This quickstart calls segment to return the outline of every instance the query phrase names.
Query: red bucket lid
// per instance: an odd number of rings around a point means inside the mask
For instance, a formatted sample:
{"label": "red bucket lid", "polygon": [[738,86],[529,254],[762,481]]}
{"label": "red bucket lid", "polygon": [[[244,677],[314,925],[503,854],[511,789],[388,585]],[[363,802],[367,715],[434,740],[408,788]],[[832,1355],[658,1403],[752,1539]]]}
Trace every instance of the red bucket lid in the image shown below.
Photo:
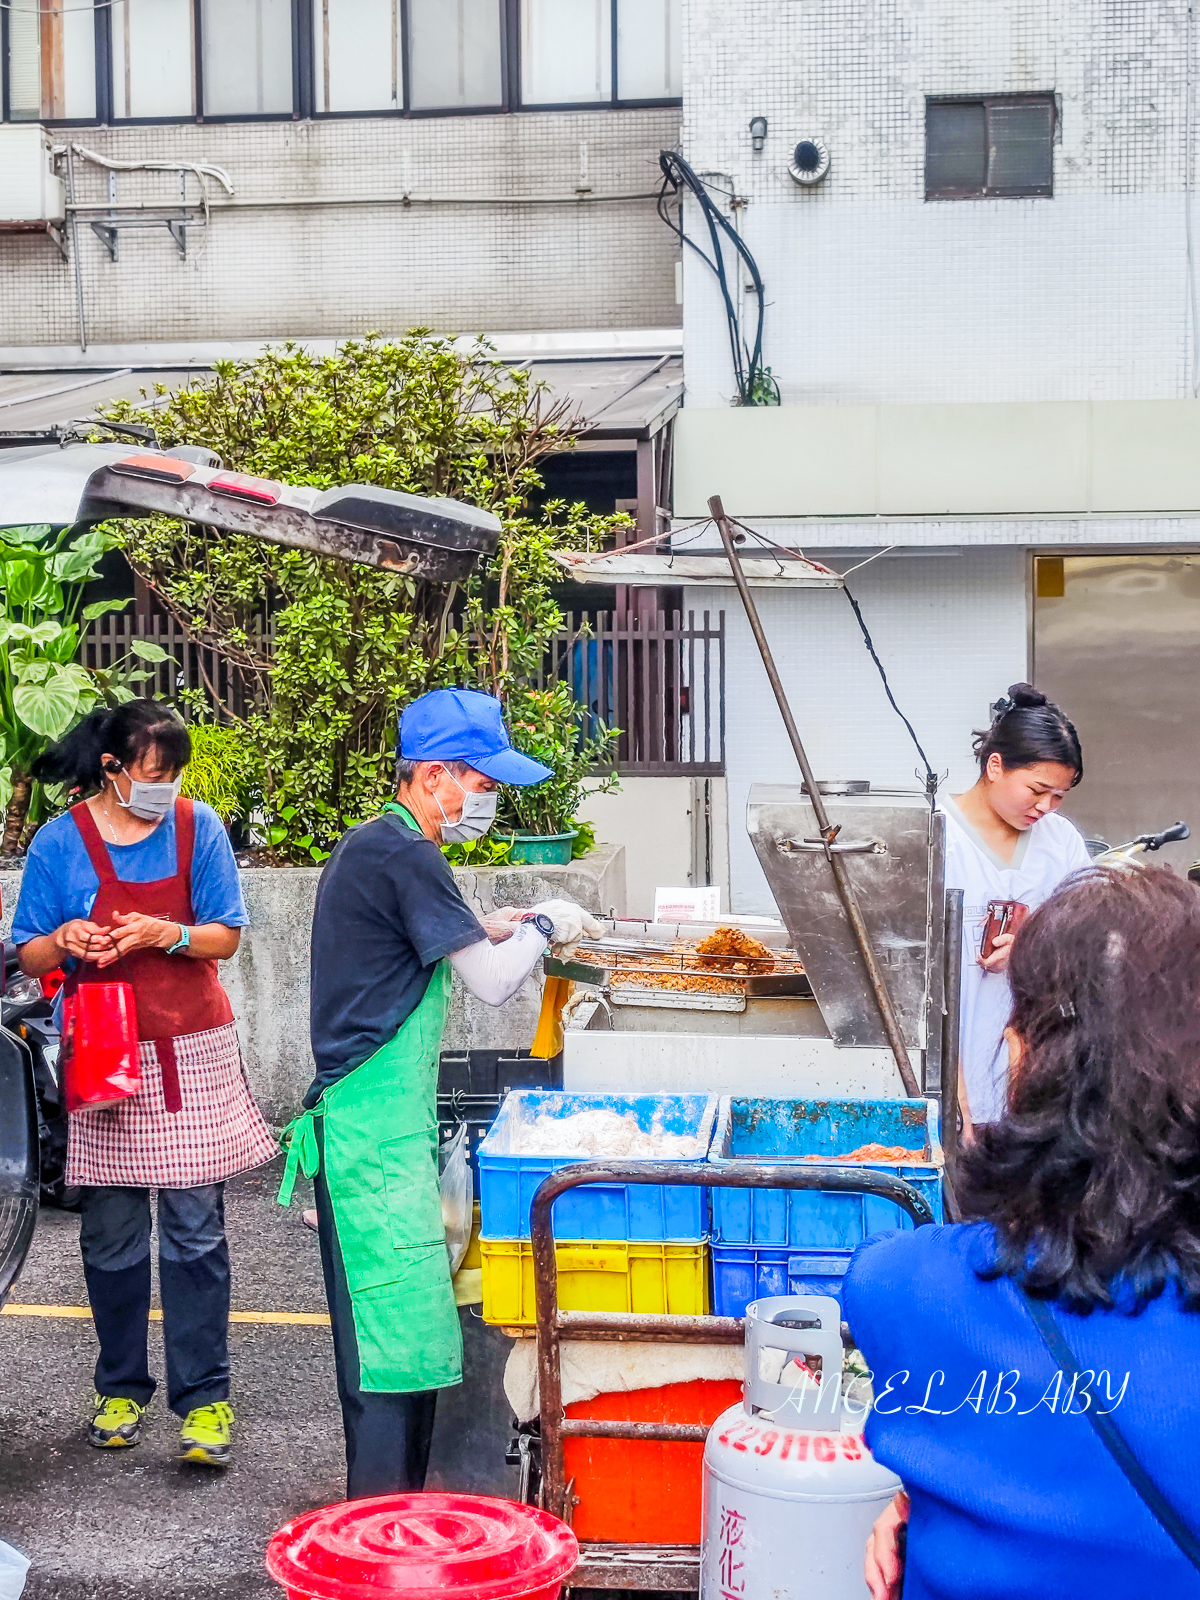
{"label": "red bucket lid", "polygon": [[566,1523],[536,1508],[503,1499],[466,1494],[408,1493],[345,1502],[308,1513],[283,1526],[271,1539],[265,1561],[271,1577],[294,1594],[318,1600],[391,1600],[395,1597],[469,1597],[473,1600],[506,1600],[559,1585],[577,1564],[580,1547]]}

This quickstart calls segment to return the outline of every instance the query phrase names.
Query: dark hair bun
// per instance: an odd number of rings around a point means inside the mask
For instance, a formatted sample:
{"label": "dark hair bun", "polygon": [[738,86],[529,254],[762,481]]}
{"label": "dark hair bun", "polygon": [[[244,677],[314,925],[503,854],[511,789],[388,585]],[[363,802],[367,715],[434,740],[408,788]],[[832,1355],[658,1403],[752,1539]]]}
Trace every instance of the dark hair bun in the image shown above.
{"label": "dark hair bun", "polygon": [[1012,706],[1016,708],[1034,708],[1043,706],[1048,703],[1046,695],[1036,689],[1029,683],[1022,682],[1009,686],[1007,693]]}
{"label": "dark hair bun", "polygon": [[1010,685],[1006,696],[990,706],[991,722],[989,729],[976,731],[973,746],[981,771],[985,773],[991,754],[998,754],[1006,771],[1050,762],[1065,766],[1075,771],[1074,783],[1078,783],[1083,774],[1083,761],[1078,735],[1068,717],[1041,692],[1027,682]]}

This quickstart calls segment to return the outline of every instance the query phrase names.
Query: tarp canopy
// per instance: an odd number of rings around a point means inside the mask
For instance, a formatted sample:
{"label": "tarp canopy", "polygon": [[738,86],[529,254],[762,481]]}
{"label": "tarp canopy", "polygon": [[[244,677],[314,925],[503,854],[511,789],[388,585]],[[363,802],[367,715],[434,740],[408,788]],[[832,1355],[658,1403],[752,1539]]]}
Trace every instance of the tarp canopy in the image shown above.
{"label": "tarp canopy", "polygon": [[[733,573],[725,554],[685,555],[617,551],[603,557],[589,556],[582,559],[575,553],[555,557],[576,583],[642,586],[695,585],[726,588],[734,586]],[[758,555],[742,557],[741,566],[750,587],[822,588],[833,589],[843,587],[840,575],[799,555],[793,558]]]}

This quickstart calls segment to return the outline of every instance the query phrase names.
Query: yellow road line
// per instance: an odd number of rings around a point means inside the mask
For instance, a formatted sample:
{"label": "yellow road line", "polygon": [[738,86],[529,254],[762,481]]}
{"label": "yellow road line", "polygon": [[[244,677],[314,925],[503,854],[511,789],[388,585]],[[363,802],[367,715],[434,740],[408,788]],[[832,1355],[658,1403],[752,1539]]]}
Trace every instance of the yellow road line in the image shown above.
{"label": "yellow road line", "polygon": [[[229,1319],[231,1323],[329,1327],[331,1321],[326,1313],[309,1313],[256,1311],[231,1311]],[[0,1309],[0,1315],[74,1319],[91,1319],[91,1307],[83,1306],[8,1303]],[[152,1321],[162,1321],[162,1310],[152,1309],[149,1316]]]}

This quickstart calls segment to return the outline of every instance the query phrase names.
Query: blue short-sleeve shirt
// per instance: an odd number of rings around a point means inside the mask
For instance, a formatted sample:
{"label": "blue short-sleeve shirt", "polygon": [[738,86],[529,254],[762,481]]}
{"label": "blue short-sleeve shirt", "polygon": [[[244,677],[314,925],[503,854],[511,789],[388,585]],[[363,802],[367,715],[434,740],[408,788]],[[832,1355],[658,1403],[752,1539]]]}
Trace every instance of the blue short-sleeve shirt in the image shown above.
{"label": "blue short-sleeve shirt", "polygon": [[[70,919],[89,917],[100,883],[75,822],[66,813],[43,826],[32,839],[25,864],[10,937],[19,945],[55,930]],[[191,867],[192,903],[196,924],[217,923],[240,929],[248,924],[237,866],[225,827],[210,806],[194,802],[195,835]],[[123,846],[105,840],[117,878],[129,882],[152,882],[173,876],[176,869],[176,827],[173,813],[141,841]]]}

